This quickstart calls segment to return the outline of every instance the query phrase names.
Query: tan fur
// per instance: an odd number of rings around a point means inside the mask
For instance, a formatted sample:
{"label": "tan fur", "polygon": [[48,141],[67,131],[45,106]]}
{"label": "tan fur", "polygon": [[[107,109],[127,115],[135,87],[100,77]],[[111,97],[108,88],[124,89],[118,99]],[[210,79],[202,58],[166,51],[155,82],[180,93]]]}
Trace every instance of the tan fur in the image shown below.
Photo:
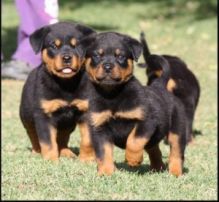
{"label": "tan fur", "polygon": [[116,49],[115,52],[116,55],[118,55],[122,52],[121,51],[120,49]]}
{"label": "tan fur", "polygon": [[67,129],[63,130],[63,129],[58,131],[57,139],[58,147],[60,155],[61,156],[65,157],[72,158],[76,157],[76,154],[75,154],[71,151],[72,150],[68,148],[68,144],[71,132],[71,129]]}
{"label": "tan fur", "polygon": [[129,135],[127,140],[125,154],[127,163],[131,166],[136,166],[140,165],[143,160],[143,157],[144,147],[149,140],[147,138],[143,137],[136,137],[136,131],[137,127],[135,126]]}
{"label": "tan fur", "polygon": [[90,135],[87,123],[80,123],[78,124],[79,128],[81,137],[80,148],[80,153],[79,157],[81,161],[85,162],[86,161],[90,161],[95,160],[95,155],[94,150],[92,144]]}
{"label": "tan fur", "polygon": [[127,119],[132,119],[143,120],[144,118],[144,112],[142,108],[140,107],[138,107],[129,111],[120,111],[115,113],[115,117],[117,117]]}
{"label": "tan fur", "polygon": [[76,46],[77,42],[77,39],[73,38],[70,40],[70,42],[73,47]]}
{"label": "tan fur", "polygon": [[48,160],[57,161],[58,159],[58,147],[56,139],[57,137],[57,129],[55,128],[51,125],[49,127],[50,135],[51,145],[49,145],[43,142],[40,142],[41,149],[41,153],[44,159]]}
{"label": "tan fur", "polygon": [[161,76],[163,72],[162,70],[157,70],[156,69],[155,74],[157,77],[161,77]]}
{"label": "tan fur", "polygon": [[71,101],[71,105],[72,105],[78,108],[79,110],[84,112],[88,110],[89,106],[89,104],[88,100],[76,99],[74,99],[72,103]]}
{"label": "tan fur", "polygon": [[42,57],[43,61],[46,65],[48,72],[62,78],[70,78],[74,76],[79,70],[80,69],[82,64],[84,60],[85,59],[80,60],[79,58],[74,55],[73,55],[70,68],[74,69],[75,71],[71,72],[73,73],[66,74],[61,71],[63,68],[63,63],[62,58],[60,54],[56,55],[54,58],[50,58],[48,55],[48,50],[46,49],[45,48],[42,52]]}
{"label": "tan fur", "polygon": [[133,60],[129,59],[128,60],[128,64],[127,68],[120,68],[122,81],[128,81],[130,77],[133,73]]}
{"label": "tan fur", "polygon": [[96,127],[100,126],[109,120],[112,116],[112,112],[109,110],[104,110],[106,111],[98,112],[93,112],[91,115],[92,125]]}
{"label": "tan fur", "polygon": [[56,99],[52,100],[41,100],[41,108],[43,109],[44,113],[48,114],[50,117],[51,113],[52,113],[63,107],[68,106],[68,102],[64,100],[59,99]]}
{"label": "tan fur", "polygon": [[98,51],[99,54],[102,55],[103,55],[104,52],[102,48],[101,47]]}
{"label": "tan fur", "polygon": [[102,160],[98,159],[97,158],[98,170],[98,174],[99,176],[104,175],[111,175],[115,170],[115,166],[113,160],[113,145],[109,143],[105,143],[103,147],[104,149],[104,156]]}
{"label": "tan fur", "polygon": [[55,41],[55,45],[58,47],[62,46],[61,45],[61,40],[60,39],[56,39]]}
{"label": "tan fur", "polygon": [[86,70],[89,76],[92,80],[97,81],[96,78],[96,71],[93,67],[92,69],[90,62],[91,64],[91,58],[87,58],[85,61],[85,64]]}
{"label": "tan fur", "polygon": [[179,141],[179,135],[172,133],[171,131],[168,136],[168,140],[170,145],[169,165],[169,172],[174,175],[177,176],[178,176],[182,175],[182,166],[183,164],[181,156],[181,151]]}
{"label": "tan fur", "polygon": [[176,83],[173,79],[169,79],[168,83],[167,84],[167,89],[169,92],[173,92],[173,91],[176,87]]}

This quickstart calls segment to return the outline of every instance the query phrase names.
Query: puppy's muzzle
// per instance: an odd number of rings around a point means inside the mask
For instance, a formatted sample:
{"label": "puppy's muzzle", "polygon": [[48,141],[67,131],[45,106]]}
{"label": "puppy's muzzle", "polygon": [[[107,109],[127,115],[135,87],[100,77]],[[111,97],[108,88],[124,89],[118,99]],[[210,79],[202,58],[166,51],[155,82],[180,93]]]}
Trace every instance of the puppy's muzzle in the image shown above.
{"label": "puppy's muzzle", "polygon": [[62,57],[63,61],[63,63],[66,64],[66,65],[71,63],[72,57],[69,55],[63,55],[63,59]]}
{"label": "puppy's muzzle", "polygon": [[110,73],[114,65],[111,63],[104,63],[103,65],[103,69],[104,69],[106,73]]}

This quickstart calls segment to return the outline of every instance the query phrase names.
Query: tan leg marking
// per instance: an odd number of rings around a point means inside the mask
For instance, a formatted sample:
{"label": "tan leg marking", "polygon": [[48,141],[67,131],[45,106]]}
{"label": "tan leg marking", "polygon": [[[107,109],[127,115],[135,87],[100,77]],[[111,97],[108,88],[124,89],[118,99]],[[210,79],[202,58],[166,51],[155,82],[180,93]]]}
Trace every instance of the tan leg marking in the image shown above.
{"label": "tan leg marking", "polygon": [[160,171],[164,169],[165,167],[165,165],[162,160],[162,154],[160,150],[159,145],[155,145],[155,146],[149,149],[146,149],[147,152],[149,156],[150,162],[150,166],[151,170],[158,171]]}
{"label": "tan leg marking", "polygon": [[181,155],[181,151],[179,141],[179,135],[175,134],[170,132],[168,138],[168,140],[170,144],[170,148],[169,163],[169,172],[174,175],[177,176],[183,175],[182,174],[182,167],[183,163]]}
{"label": "tan leg marking", "polygon": [[57,129],[52,126],[50,126],[49,129],[50,133],[51,145],[46,144],[42,142],[40,142],[41,150],[42,157],[47,160],[57,161],[58,159],[58,147],[56,139],[57,137]]}
{"label": "tan leg marking", "polygon": [[76,157],[76,154],[73,153],[69,147],[68,149],[68,144],[71,132],[71,130],[62,130],[64,131],[59,131],[58,134],[57,140],[59,151],[60,156],[69,158],[73,158]]}
{"label": "tan leg marking", "polygon": [[79,127],[81,137],[80,148],[80,156],[79,154],[80,161],[86,162],[87,161],[91,161],[95,160],[95,153],[93,148],[89,131],[87,123],[81,123],[78,125]]}
{"label": "tan leg marking", "polygon": [[104,175],[111,175],[115,170],[116,169],[113,161],[113,145],[109,143],[105,143],[104,148],[104,156],[103,160],[97,159],[98,170],[98,174],[99,176]]}
{"label": "tan leg marking", "polygon": [[128,137],[126,145],[125,156],[126,160],[128,164],[128,165],[133,166],[139,166],[143,160],[143,157],[144,147],[149,140],[147,138],[143,137],[136,137],[136,126],[135,126]]}

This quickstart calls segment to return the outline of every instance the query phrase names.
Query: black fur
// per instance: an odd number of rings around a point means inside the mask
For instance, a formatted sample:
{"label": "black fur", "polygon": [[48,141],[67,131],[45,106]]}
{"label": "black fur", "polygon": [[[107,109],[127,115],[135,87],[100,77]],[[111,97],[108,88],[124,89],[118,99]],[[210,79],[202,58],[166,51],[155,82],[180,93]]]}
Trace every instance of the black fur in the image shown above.
{"label": "black fur", "polygon": [[[158,144],[166,136],[171,132],[177,134],[179,138],[180,150],[181,154],[180,158],[183,162],[184,157],[185,143],[186,124],[184,108],[180,101],[167,91],[165,87],[169,77],[169,64],[163,57],[156,55],[151,55],[149,59],[151,65],[160,66],[165,70],[163,75],[150,86],[145,89],[136,78],[131,74],[127,80],[120,80],[113,77],[113,70],[119,66],[120,69],[127,69],[127,60],[137,60],[140,54],[141,44],[135,40],[130,40],[129,36],[110,32],[98,34],[93,42],[88,49],[86,57],[91,62],[86,64],[86,68],[90,81],[88,81],[86,89],[89,91],[90,105],[88,114],[89,124],[93,144],[98,162],[104,161],[104,145],[107,143],[114,144],[121,148],[127,148],[127,138],[135,126],[137,126],[135,137],[149,138],[149,142],[144,146],[145,150],[149,150]],[[103,123],[95,126],[93,114],[101,114],[101,112],[111,112],[112,116]],[[139,107],[143,113],[142,119],[136,118],[135,114],[120,118],[115,116],[119,112],[128,112]],[[120,64],[119,57],[115,55],[115,51],[119,47],[124,61]],[[112,174],[112,169],[103,171],[99,166],[99,174]],[[102,77],[97,75],[101,68],[103,68]],[[103,49],[104,54],[98,54],[98,49]],[[104,67],[104,63],[109,63],[110,69]],[[134,46],[128,43],[126,41],[134,41]],[[94,78],[96,76],[102,78],[98,80]],[[136,49],[139,51],[135,55]],[[134,47],[135,51],[130,50]]]}
{"label": "black fur", "polygon": [[[59,153],[57,153],[57,148],[52,148],[57,144],[52,142],[50,127],[54,127],[57,131],[56,138],[59,152],[62,148],[67,148],[68,141],[70,133],[75,129],[76,121],[81,113],[76,106],[70,105],[73,100],[79,97],[80,92],[83,91],[84,79],[84,71],[80,63],[77,67],[73,67],[74,59],[82,60],[85,49],[79,42],[90,34],[95,32],[90,28],[79,24],[67,22],[60,22],[55,24],[41,28],[33,33],[30,38],[31,45],[36,53],[47,50],[47,55],[43,57],[42,64],[31,72],[23,88],[20,107],[20,117],[23,124],[26,129],[32,144],[32,148],[34,152],[41,152],[45,159],[57,160]],[[67,103],[67,105],[60,106],[48,106],[56,109],[47,114],[42,106],[42,101],[53,101],[55,105],[57,99]],[[61,58],[58,67],[47,63],[47,61],[54,60],[58,56]],[[77,44],[73,47],[70,41],[73,37],[77,40]],[[69,76],[66,77],[63,69],[66,69],[71,72]],[[48,151],[42,152],[42,145],[46,145],[48,147]],[[58,39],[60,44],[56,45],[54,41]],[[70,59],[66,62],[64,57],[68,57]],[[55,70],[52,68],[59,68]],[[52,151],[53,154],[48,153]]]}
{"label": "black fur", "polygon": [[[170,78],[174,80],[176,84],[176,85],[173,89],[172,93],[182,101],[184,105],[186,110],[186,114],[189,124],[189,131],[187,139],[187,143],[191,141],[193,137],[193,131],[192,131],[195,112],[195,111],[197,107],[200,95],[200,86],[198,81],[196,77],[191,70],[189,70],[187,66],[184,61],[183,61],[179,58],[175,56],[166,55],[162,55],[168,62],[170,66]],[[155,80],[159,77],[153,73],[157,70],[161,70],[161,67],[157,66],[157,69],[151,66],[148,60],[148,59],[151,54],[148,45],[146,41],[144,32],[141,32],[140,39],[141,42],[143,47],[143,56],[146,63],[146,73],[148,77],[148,80],[147,85],[149,85]]]}

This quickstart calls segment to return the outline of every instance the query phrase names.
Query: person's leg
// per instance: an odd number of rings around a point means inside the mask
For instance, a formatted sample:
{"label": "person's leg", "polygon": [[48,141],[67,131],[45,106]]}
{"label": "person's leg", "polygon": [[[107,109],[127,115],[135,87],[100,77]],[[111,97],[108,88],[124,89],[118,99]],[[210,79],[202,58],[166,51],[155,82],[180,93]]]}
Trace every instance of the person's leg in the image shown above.
{"label": "person's leg", "polygon": [[19,13],[20,19],[20,25],[18,31],[18,41],[17,48],[15,52],[12,57],[13,60],[9,62],[2,65],[1,74],[2,72],[2,78],[9,78],[16,79],[25,80],[28,74],[33,68],[38,66],[41,62],[41,54],[36,55],[33,50],[30,44],[29,40],[29,36],[37,29],[46,25],[52,24],[58,21],[58,0],[42,0],[34,1],[36,0],[22,1],[16,0],[16,6]]}
{"label": "person's leg", "polygon": [[36,0],[22,1],[16,0],[16,6],[20,16],[20,25],[18,33],[18,45],[16,51],[12,57],[12,58],[16,60],[23,61],[35,67],[39,65],[41,61],[41,57],[40,54],[36,55],[35,54],[30,44],[29,40],[29,36],[37,29],[43,26],[54,23],[58,21],[57,16],[58,18],[58,4],[57,0],[42,0],[34,1]]}

